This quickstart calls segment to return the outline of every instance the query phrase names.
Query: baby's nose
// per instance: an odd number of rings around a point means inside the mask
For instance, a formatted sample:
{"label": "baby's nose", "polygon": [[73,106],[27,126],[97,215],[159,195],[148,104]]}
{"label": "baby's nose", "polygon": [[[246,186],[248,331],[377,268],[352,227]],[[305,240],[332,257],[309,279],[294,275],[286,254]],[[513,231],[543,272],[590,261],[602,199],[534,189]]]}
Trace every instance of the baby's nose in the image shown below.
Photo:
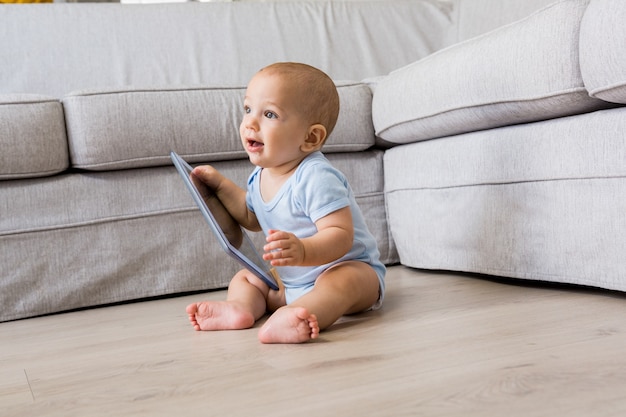
{"label": "baby's nose", "polygon": [[256,130],[258,126],[258,122],[254,116],[248,114],[244,116],[243,122],[243,126],[249,129]]}

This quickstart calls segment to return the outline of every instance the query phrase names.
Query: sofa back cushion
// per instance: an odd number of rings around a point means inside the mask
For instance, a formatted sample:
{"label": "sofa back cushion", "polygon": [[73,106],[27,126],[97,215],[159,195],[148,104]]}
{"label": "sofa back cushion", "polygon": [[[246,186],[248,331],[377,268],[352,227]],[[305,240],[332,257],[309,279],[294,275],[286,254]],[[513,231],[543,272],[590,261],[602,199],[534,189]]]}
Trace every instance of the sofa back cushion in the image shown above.
{"label": "sofa back cushion", "polygon": [[394,72],[380,81],[376,88],[373,101],[373,116],[376,132],[383,140],[393,143],[406,143],[513,124],[536,121],[604,108],[606,104],[589,96],[582,79],[579,63],[579,26],[589,0],[561,0],[523,19],[440,51]]}
{"label": "sofa back cushion", "polygon": [[223,2],[137,5],[119,4],[95,4],[5,5],[0,16],[3,40],[0,44],[0,92],[19,92],[45,94],[60,97],[72,91],[96,88],[118,88],[123,86],[244,85],[257,69],[278,61],[298,61],[316,66],[337,80],[357,80],[385,74],[452,43],[455,24],[451,9],[434,0],[389,0],[373,1],[245,2]]}
{"label": "sofa back cushion", "polygon": [[[208,87],[190,88],[140,89],[88,91],[76,92],[63,98],[72,164],[76,168],[91,170],[106,170],[144,167],[170,164],[169,153],[173,149],[191,163],[248,158],[239,139],[239,125],[243,116],[243,98],[246,88]],[[323,148],[326,153],[364,150],[374,145],[375,140],[371,116],[371,90],[366,84],[347,82],[338,85],[341,107],[338,122]]]}
{"label": "sofa back cushion", "polygon": [[16,94],[14,95],[0,95],[0,180],[38,177],[51,175],[65,170],[69,164],[68,151],[65,125],[62,106],[58,100],[49,97],[38,95]]}
{"label": "sofa back cushion", "polygon": [[523,18],[540,9],[559,0],[450,0],[457,4],[458,14],[458,41],[466,40],[482,34]]}
{"label": "sofa back cushion", "polygon": [[626,37],[626,2],[622,0],[592,0],[589,5],[581,24],[580,41],[580,62],[582,75],[585,85],[589,91],[591,96],[611,102],[626,104],[626,66],[624,58],[624,44]]}

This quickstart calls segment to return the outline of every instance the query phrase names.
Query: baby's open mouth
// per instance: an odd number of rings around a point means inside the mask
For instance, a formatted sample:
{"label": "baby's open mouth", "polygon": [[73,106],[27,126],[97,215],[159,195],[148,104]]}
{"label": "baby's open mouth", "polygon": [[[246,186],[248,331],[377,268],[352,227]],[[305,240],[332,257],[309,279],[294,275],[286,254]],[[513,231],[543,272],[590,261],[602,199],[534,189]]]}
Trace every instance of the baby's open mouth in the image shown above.
{"label": "baby's open mouth", "polygon": [[252,139],[248,139],[248,147],[252,149],[257,149],[262,147],[263,145],[263,143]]}

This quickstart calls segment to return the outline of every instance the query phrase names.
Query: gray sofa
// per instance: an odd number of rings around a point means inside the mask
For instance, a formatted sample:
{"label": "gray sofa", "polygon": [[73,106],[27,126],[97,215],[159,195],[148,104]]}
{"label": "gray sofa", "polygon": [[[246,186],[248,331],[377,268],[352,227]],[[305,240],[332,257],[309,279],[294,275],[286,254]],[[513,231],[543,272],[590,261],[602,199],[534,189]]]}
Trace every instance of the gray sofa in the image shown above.
{"label": "gray sofa", "polygon": [[323,151],[348,176],[386,264],[401,263],[410,267],[464,271],[626,290],[626,203],[624,117],[626,67],[618,61],[626,7],[618,0],[517,1],[513,0],[411,0],[399,1],[189,3],[133,6],[105,4],[4,5],[0,10],[0,199],[0,322],[85,307],[225,287],[238,266],[223,254],[167,158],[172,149],[193,163],[211,163],[243,185],[251,169],[237,137],[245,83],[257,69],[274,61],[299,61],[318,66],[337,80],[342,106],[339,122]]}

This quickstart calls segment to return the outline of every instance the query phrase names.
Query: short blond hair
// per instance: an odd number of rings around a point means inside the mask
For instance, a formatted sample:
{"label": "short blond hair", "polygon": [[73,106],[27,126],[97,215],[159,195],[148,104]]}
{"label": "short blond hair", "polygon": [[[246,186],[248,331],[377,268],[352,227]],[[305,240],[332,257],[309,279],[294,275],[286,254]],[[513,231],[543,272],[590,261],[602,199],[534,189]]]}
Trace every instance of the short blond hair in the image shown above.
{"label": "short blond hair", "polygon": [[307,117],[309,118],[312,124],[322,124],[326,129],[328,137],[335,127],[339,114],[340,102],[338,93],[335,84],[327,74],[320,70],[307,64],[291,62],[278,62],[265,67],[259,71],[266,72],[284,77],[292,84],[290,87],[295,88],[303,92],[298,94],[300,101],[298,110]]}

